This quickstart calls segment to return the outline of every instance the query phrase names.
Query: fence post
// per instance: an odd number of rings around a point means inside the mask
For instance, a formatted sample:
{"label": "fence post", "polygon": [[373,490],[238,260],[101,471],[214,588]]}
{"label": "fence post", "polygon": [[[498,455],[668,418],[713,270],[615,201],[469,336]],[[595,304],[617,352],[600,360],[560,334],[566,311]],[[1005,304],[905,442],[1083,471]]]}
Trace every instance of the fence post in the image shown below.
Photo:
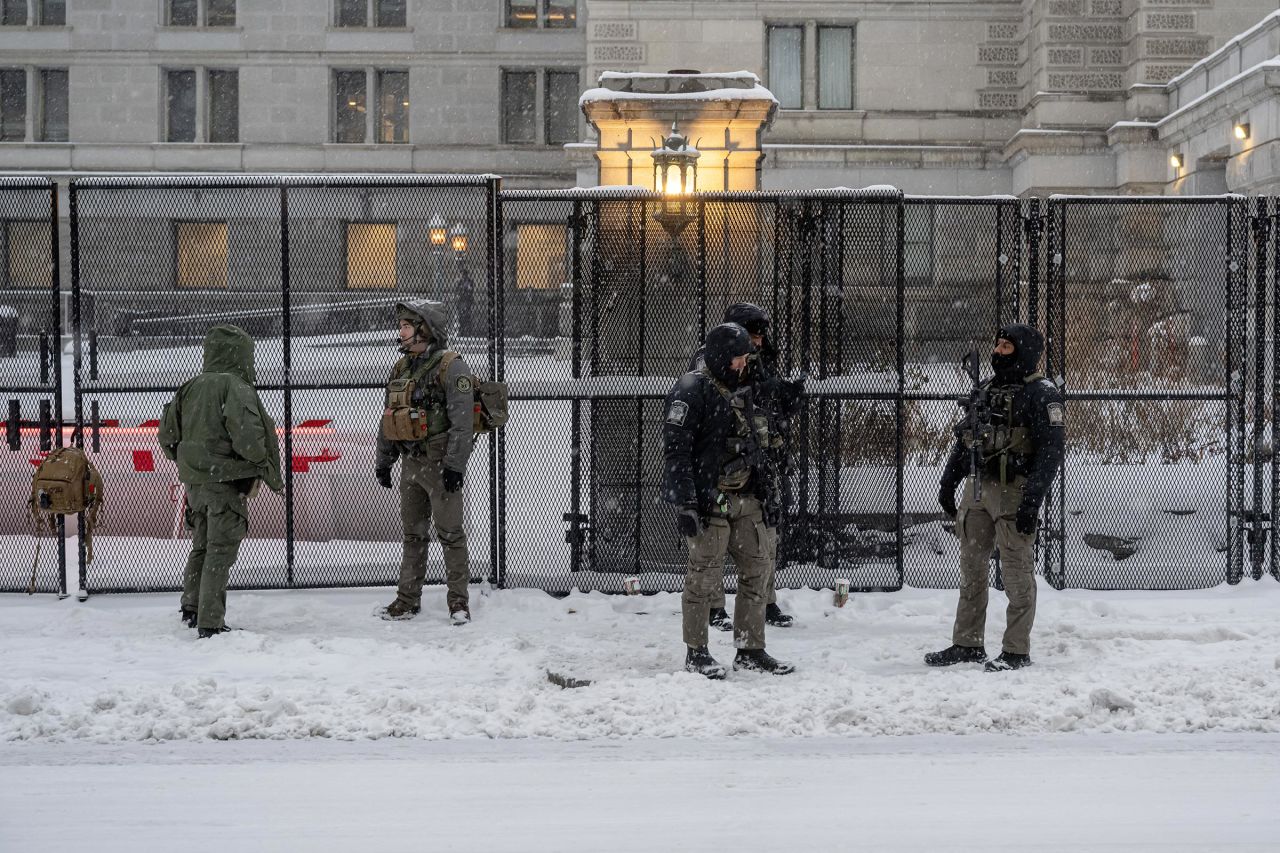
{"label": "fence post", "polygon": [[1249,544],[1252,579],[1261,579],[1274,507],[1268,512],[1264,499],[1264,481],[1263,466],[1267,456],[1265,445],[1266,361],[1267,340],[1263,331],[1266,327],[1267,299],[1266,280],[1267,250],[1270,239],[1271,220],[1266,216],[1266,199],[1256,198],[1251,201],[1249,223],[1252,240],[1254,271],[1252,297],[1254,305],[1253,364],[1253,432],[1251,446],[1252,466],[1252,507],[1247,517],[1249,525],[1246,538]]}
{"label": "fence post", "polygon": [[288,190],[285,182],[279,184],[281,256],[282,353],[283,379],[284,458],[286,562],[286,584],[292,588],[295,578],[295,532],[293,454],[292,384],[291,367],[291,304]]}

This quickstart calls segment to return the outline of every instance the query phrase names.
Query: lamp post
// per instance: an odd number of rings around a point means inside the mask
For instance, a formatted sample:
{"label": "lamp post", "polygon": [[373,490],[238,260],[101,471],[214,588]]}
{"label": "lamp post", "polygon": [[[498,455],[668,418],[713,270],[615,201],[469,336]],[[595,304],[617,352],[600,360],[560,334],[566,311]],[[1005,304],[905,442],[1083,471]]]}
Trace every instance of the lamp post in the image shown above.
{"label": "lamp post", "polygon": [[437,301],[442,300],[443,285],[442,280],[441,258],[448,234],[446,224],[437,213],[430,221],[428,228],[428,234],[432,257],[434,297]]}
{"label": "lamp post", "polygon": [[654,150],[651,155],[654,163],[654,190],[662,194],[663,199],[655,218],[665,228],[672,239],[676,239],[695,215],[696,207],[692,195],[697,185],[697,161],[701,152],[689,145],[686,137],[679,132],[674,120],[670,132],[661,146]]}

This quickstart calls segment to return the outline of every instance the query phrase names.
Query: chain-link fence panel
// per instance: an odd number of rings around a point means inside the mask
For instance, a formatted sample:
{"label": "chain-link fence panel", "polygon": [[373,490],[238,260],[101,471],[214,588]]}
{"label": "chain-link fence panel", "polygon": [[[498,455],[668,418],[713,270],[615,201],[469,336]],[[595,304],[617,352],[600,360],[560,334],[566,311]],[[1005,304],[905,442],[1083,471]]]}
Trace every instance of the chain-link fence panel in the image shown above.
{"label": "chain-link fence panel", "polygon": [[59,516],[53,532],[40,535],[39,560],[28,508],[33,470],[50,450],[64,444],[61,368],[61,333],[56,186],[47,180],[34,178],[0,178],[0,399],[4,400],[5,442],[0,461],[0,592],[66,592],[66,543],[64,522]]}
{"label": "chain-link fence panel", "polygon": [[1059,198],[1051,200],[1048,248],[1052,278],[1044,301],[1049,323],[1048,374],[1065,382],[1067,401],[1067,455],[1059,483],[1058,538],[1047,541],[1047,575],[1057,587],[1116,588],[1192,588],[1239,581],[1243,569],[1242,532],[1246,519],[1243,489],[1245,466],[1251,463],[1244,442],[1249,414],[1245,404],[1248,269],[1251,255],[1247,202],[1237,196],[1199,199],[1109,199]]}

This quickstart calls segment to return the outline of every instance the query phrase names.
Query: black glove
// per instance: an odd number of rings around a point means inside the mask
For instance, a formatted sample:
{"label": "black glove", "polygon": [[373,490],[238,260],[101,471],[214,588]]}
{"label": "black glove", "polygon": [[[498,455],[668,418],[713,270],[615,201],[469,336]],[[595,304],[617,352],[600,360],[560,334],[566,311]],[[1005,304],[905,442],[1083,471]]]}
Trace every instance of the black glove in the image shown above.
{"label": "black glove", "polygon": [[1038,521],[1039,511],[1039,507],[1024,503],[1019,506],[1017,511],[1015,524],[1017,532],[1023,535],[1029,535],[1035,532]]}
{"label": "black glove", "polygon": [[678,511],[676,518],[676,526],[681,535],[687,538],[692,538],[698,535],[704,528],[703,521],[695,507],[685,507]]}
{"label": "black glove", "polygon": [[455,493],[461,490],[463,485],[464,476],[463,472],[456,471],[451,469],[445,468],[442,476],[444,489],[448,492]]}
{"label": "black glove", "polygon": [[953,518],[957,516],[957,506],[955,500],[955,486],[945,483],[941,485],[938,497],[938,502],[944,512],[948,517]]}
{"label": "black glove", "polygon": [[377,467],[375,470],[375,476],[380,486],[388,489],[392,488],[392,473],[390,467]]}

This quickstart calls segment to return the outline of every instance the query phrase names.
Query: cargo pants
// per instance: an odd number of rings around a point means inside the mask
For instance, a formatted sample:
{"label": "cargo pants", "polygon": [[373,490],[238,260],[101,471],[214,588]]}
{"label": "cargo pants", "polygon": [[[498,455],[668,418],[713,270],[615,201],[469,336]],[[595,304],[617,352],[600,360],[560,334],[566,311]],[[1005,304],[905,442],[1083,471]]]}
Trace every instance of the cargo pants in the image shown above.
{"label": "cargo pants", "polygon": [[214,630],[224,627],[229,570],[236,560],[241,541],[247,533],[248,519],[246,496],[238,482],[195,484],[187,486],[185,520],[187,526],[192,532],[192,548],[185,568],[181,605],[182,609],[198,611],[197,624],[199,628]]}
{"label": "cargo pants", "polygon": [[733,621],[734,647],[748,650],[765,648],[765,609],[768,589],[772,588],[775,532],[764,524],[761,504],[755,497],[739,494],[727,494],[726,515],[707,518],[707,527],[698,535],[687,540],[689,549],[688,565],[682,597],[683,637],[686,645],[694,648],[707,646],[709,612],[717,586],[722,587],[725,555],[732,557],[738,571],[738,589]]}
{"label": "cargo pants", "polygon": [[452,493],[445,490],[443,482],[443,460],[447,444],[447,433],[429,440],[420,454],[403,456],[401,460],[400,489],[403,550],[401,570],[397,593],[398,600],[413,607],[419,607],[426,575],[427,561],[432,526],[442,547],[447,586],[447,602],[450,612],[468,608],[468,591],[469,573],[467,539],[464,528],[464,495],[462,490]]}
{"label": "cargo pants", "polygon": [[999,549],[1001,572],[1008,600],[1007,625],[1002,644],[1002,651],[1017,654],[1030,654],[1030,636],[1035,615],[1037,587],[1034,572],[1034,552],[1035,534],[1020,534],[1016,529],[1015,516],[1022,499],[1024,478],[1018,477],[1003,486],[998,479],[983,477],[981,502],[973,500],[972,481],[965,481],[963,498],[958,509],[956,530],[961,542],[961,584],[953,635],[953,644],[965,647],[983,647],[988,599],[988,572],[993,545]]}

